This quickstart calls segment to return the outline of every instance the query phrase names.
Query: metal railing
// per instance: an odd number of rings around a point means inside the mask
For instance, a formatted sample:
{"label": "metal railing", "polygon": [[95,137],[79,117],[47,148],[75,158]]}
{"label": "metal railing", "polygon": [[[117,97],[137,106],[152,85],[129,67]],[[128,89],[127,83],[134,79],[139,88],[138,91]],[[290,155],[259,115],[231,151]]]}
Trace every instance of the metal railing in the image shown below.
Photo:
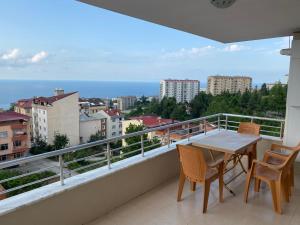
{"label": "metal railing", "polygon": [[[63,186],[66,178],[97,168],[105,166],[110,170],[114,162],[138,155],[145,158],[145,152],[163,146],[171,147],[171,143],[175,142],[174,135],[180,133],[180,138],[189,140],[191,137],[202,133],[205,134],[211,130],[218,129],[236,130],[240,122],[245,121],[254,122],[260,124],[262,128],[261,133],[267,135],[282,138],[283,134],[284,120],[252,116],[237,115],[233,114],[220,113],[212,115],[176,123],[161,126],[124,135],[107,139],[70,147],[63,149],[0,163],[0,170],[13,171],[23,171],[20,174],[0,180],[0,185],[5,186],[9,182],[29,176],[37,175],[46,171],[53,171],[45,177],[16,186],[7,185],[9,188],[1,192],[0,195],[5,195],[8,197],[28,190],[32,187],[37,187],[48,184],[55,181],[59,181]],[[48,160],[44,163],[49,163],[49,167],[44,168],[40,168],[34,171],[30,170],[29,166],[41,160]],[[136,138],[136,142],[128,144],[126,142],[133,138]],[[147,135],[151,133],[156,137],[150,139]],[[155,135],[156,131],[162,131],[161,135]],[[84,154],[89,151],[89,155]],[[83,153],[83,157],[79,155]],[[121,140],[124,143],[120,144]]]}

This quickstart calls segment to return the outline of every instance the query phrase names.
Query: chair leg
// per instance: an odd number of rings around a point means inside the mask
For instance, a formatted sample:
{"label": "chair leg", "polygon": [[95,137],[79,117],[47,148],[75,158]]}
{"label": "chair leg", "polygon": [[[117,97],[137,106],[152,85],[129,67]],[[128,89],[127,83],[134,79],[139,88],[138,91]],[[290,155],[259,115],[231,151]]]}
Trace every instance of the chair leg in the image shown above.
{"label": "chair leg", "polygon": [[273,206],[275,212],[277,212],[277,199],[276,186],[274,181],[270,181],[269,184],[270,189],[272,194]]}
{"label": "chair leg", "polygon": [[210,186],[210,181],[205,181],[204,184],[204,191],[203,206],[203,213],[206,213],[207,212],[207,208],[209,196]]}
{"label": "chair leg", "polygon": [[276,195],[277,207],[277,211],[280,215],[282,213],[281,202],[281,183],[280,181],[276,181],[275,183],[276,189]]}
{"label": "chair leg", "polygon": [[248,171],[251,167],[252,163],[253,158],[252,160],[252,152],[249,152],[248,155]]}
{"label": "chair leg", "polygon": [[182,168],[180,172],[179,183],[178,192],[177,201],[180,201],[181,199],[181,197],[185,181],[186,178],[182,170]]}
{"label": "chair leg", "polygon": [[286,202],[290,202],[290,183],[289,178],[288,176],[286,181],[287,182],[285,182],[281,184],[282,186],[284,197]]}
{"label": "chair leg", "polygon": [[219,171],[219,202],[223,202],[224,201],[223,196],[223,189],[224,183],[223,176],[224,170],[223,172],[224,168],[224,164],[222,164],[224,163],[220,164]]}
{"label": "chair leg", "polygon": [[255,165],[252,165],[250,170],[248,171],[246,181],[244,196],[244,202],[247,203],[248,199],[249,190],[250,186],[251,179],[253,174],[254,166]]}
{"label": "chair leg", "polygon": [[292,165],[290,171],[290,185],[292,192],[294,189],[294,165]]}
{"label": "chair leg", "polygon": [[254,190],[255,192],[259,192],[260,190],[261,180],[257,178],[255,178],[255,185]]}
{"label": "chair leg", "polygon": [[194,192],[196,188],[196,182],[191,181],[190,184],[191,191],[193,191]]}

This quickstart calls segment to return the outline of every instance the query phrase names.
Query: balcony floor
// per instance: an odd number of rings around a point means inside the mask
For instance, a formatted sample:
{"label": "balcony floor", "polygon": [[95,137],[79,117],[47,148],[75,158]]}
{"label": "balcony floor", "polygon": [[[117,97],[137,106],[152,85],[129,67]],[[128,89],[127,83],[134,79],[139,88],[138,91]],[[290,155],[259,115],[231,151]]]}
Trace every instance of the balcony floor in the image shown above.
{"label": "balcony floor", "polygon": [[[209,199],[208,212],[202,215],[202,186],[198,185],[194,193],[190,191],[188,182],[184,186],[183,199],[180,203],[176,201],[177,191],[177,179],[171,180],[148,192],[87,225],[183,225],[213,225],[217,224],[224,225],[236,224],[243,225],[278,225],[282,224],[287,225],[296,225],[300,224],[300,173],[296,171],[296,188],[294,192],[290,203],[282,202],[283,214],[281,215],[276,214],[273,210],[271,194],[267,186],[263,184],[260,193],[254,193],[252,185],[250,189],[249,200],[248,204],[243,203],[243,195],[245,180],[245,176],[241,176],[234,182],[229,185],[238,194],[234,197],[224,188],[224,203],[218,203],[218,182],[214,182],[211,188]],[[122,191],[122,186],[119,190]]]}

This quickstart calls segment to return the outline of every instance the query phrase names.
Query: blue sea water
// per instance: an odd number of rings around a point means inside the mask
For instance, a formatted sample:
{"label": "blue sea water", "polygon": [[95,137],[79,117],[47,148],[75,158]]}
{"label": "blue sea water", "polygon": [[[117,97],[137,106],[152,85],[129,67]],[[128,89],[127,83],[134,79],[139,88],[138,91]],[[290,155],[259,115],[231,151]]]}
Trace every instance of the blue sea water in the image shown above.
{"label": "blue sea water", "polygon": [[65,92],[69,92],[78,91],[81,97],[88,97],[111,98],[119,96],[130,95],[141,96],[143,95],[148,96],[159,95],[159,82],[117,82],[95,81],[59,81],[19,80],[0,80],[0,108],[8,109],[11,103],[15,102],[19,99],[26,98],[30,98],[34,96],[52,96],[55,88],[63,88]]}

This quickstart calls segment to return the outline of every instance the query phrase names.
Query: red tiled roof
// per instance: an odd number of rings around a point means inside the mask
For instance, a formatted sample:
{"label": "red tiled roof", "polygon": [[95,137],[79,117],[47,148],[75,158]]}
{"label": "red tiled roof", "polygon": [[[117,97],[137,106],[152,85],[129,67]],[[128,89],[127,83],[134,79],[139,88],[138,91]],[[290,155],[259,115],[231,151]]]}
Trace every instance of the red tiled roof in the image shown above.
{"label": "red tiled roof", "polygon": [[8,112],[1,112],[0,115],[0,122],[11,121],[23,120],[27,121],[31,118],[30,117],[22,114],[11,111],[6,111]]}
{"label": "red tiled roof", "polygon": [[31,108],[32,106],[33,99],[32,98],[30,99],[21,99],[17,101],[16,106],[22,108]]}
{"label": "red tiled roof", "polygon": [[68,93],[60,95],[48,97],[38,97],[33,99],[33,101],[36,105],[37,104],[41,102],[45,102],[47,104],[51,104],[56,101],[60,100],[64,98],[74,94],[78,92],[70,92],[72,93]]}
{"label": "red tiled roof", "polygon": [[110,116],[120,116],[121,115],[121,111],[117,109],[107,109],[103,111]]}
{"label": "red tiled roof", "polygon": [[149,128],[154,127],[155,127],[168,124],[174,123],[174,120],[172,119],[164,119],[160,117],[156,116],[139,116],[135,117],[130,117],[130,119],[138,120],[142,120],[145,127]]}

